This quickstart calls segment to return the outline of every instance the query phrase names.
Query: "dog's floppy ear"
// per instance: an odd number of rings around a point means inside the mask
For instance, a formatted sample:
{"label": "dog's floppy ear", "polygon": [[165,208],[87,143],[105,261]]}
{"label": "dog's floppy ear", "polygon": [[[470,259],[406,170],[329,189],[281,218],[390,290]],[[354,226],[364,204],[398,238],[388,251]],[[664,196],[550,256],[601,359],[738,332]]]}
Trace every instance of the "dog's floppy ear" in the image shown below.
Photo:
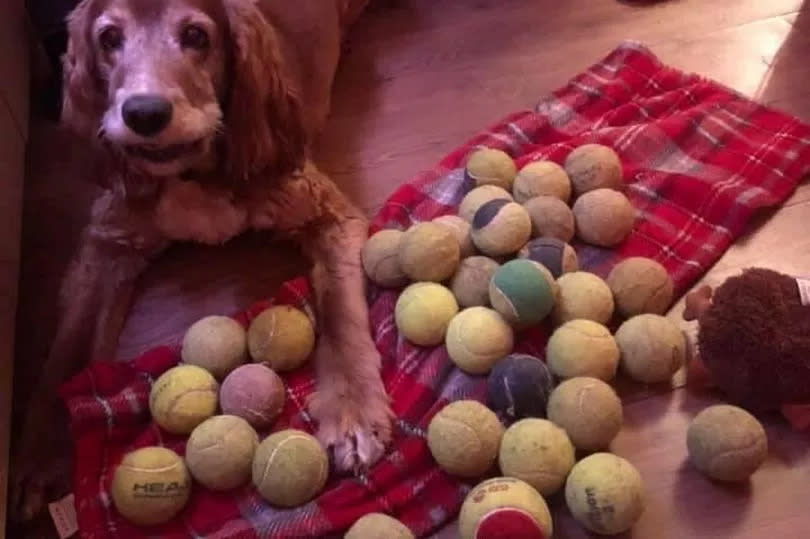
{"label": "dog's floppy ear", "polygon": [[303,163],[306,147],[306,135],[299,103],[285,79],[280,59],[280,53],[275,31],[256,6],[254,0],[225,0],[224,4],[229,24],[231,45],[230,58],[231,63],[230,84],[225,113],[225,133],[228,173],[236,181],[243,181],[255,174],[282,174],[292,171]]}

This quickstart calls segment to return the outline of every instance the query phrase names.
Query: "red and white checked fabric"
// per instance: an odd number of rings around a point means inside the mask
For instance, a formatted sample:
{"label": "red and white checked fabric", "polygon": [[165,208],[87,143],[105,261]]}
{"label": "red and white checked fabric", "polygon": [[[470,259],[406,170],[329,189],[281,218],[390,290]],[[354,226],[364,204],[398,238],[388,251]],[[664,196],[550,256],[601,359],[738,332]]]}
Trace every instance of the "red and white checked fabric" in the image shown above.
{"label": "red and white checked fabric", "polygon": [[[789,116],[757,104],[712,81],[665,66],[641,44],[626,41],[599,62],[538,103],[534,109],[513,113],[445,157],[435,168],[421,174],[397,190],[374,219],[371,228],[400,227],[453,212],[469,187],[462,170],[465,155],[478,146],[496,147],[509,152],[520,166],[539,158],[561,162],[575,146],[595,141],[614,147],[623,161],[629,196],[639,216],[629,239],[613,251],[574,243],[583,268],[603,276],[626,256],[641,255],[656,259],[670,271],[679,296],[715,262],[742,231],[754,211],[784,202],[810,166],[810,127]],[[382,375],[397,417],[395,439],[385,458],[364,476],[332,478],[319,498],[300,508],[281,510],[267,505],[249,485],[228,493],[210,493],[197,484],[186,510],[169,524],[145,531],[127,524],[112,508],[109,491],[112,472],[124,453],[140,446],[160,443],[183,454],[185,438],[163,433],[150,419],[147,402],[151,381],[180,360],[177,348],[158,348],[129,363],[95,363],[64,385],[62,395],[70,411],[75,450],[74,492],[82,538],[276,537],[280,538],[339,537],[357,518],[371,511],[384,511],[403,521],[419,537],[431,536],[453,519],[471,485],[439,471],[425,444],[425,430],[431,417],[449,401],[464,398],[485,399],[485,378],[466,375],[452,366],[443,347],[417,348],[399,337],[392,318],[397,291],[370,289],[371,330],[383,358]],[[303,406],[314,385],[311,364],[285,377],[289,401],[274,430],[291,426],[312,432],[314,427]],[[294,304],[312,313],[308,282],[303,278],[284,284],[274,302]],[[548,328],[538,328],[520,336],[518,350],[542,356]],[[271,302],[263,301],[235,317],[245,324]]]}

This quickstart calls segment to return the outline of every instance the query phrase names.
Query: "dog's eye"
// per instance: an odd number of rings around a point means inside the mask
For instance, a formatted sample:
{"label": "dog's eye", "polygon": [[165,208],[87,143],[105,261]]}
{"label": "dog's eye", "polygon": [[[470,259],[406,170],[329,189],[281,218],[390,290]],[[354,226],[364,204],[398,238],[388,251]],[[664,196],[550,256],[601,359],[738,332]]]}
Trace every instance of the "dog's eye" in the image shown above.
{"label": "dog's eye", "polygon": [[182,30],[180,38],[181,45],[185,48],[190,48],[198,50],[203,50],[209,46],[209,39],[205,30],[198,26],[194,25],[188,25]]}
{"label": "dog's eye", "polygon": [[102,30],[99,36],[99,43],[103,50],[110,52],[121,48],[124,40],[123,34],[120,28],[113,26],[109,26]]}

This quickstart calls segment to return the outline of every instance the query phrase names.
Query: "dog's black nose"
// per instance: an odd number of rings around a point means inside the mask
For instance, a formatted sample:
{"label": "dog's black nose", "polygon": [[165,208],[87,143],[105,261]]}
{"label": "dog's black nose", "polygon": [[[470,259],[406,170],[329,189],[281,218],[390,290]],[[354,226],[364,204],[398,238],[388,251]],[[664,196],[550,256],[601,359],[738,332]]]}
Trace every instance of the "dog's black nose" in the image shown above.
{"label": "dog's black nose", "polygon": [[156,95],[143,94],[130,97],[122,104],[122,116],[127,126],[139,135],[147,137],[155,135],[164,129],[170,122],[172,115],[172,104],[163,97]]}

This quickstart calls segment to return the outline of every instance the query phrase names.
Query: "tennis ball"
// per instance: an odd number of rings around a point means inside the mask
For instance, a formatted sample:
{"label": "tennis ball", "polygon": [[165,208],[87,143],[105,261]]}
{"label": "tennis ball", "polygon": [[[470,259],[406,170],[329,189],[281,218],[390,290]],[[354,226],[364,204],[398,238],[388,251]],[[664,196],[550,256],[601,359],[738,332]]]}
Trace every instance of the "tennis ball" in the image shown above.
{"label": "tennis ball", "polygon": [[510,155],[500,150],[488,148],[483,148],[475,151],[467,158],[465,173],[468,178],[474,181],[476,186],[489,185],[495,185],[506,190],[510,190],[517,174],[515,162]]}
{"label": "tennis ball", "polygon": [[221,379],[238,366],[244,363],[247,358],[246,333],[243,327],[234,319],[224,316],[209,316],[201,319],[190,326],[186,332],[182,343],[181,356],[184,363],[198,366],[208,370],[216,379]]}
{"label": "tennis ball", "polygon": [[217,382],[211,374],[203,368],[193,365],[179,365],[164,372],[154,383],[150,391],[149,406],[152,417],[160,427],[173,434],[188,434],[198,425],[216,413],[218,402],[217,396],[219,387]]}
{"label": "tennis ball", "polygon": [[186,445],[185,460],[192,477],[209,489],[215,491],[223,491],[232,489],[244,484],[250,480],[252,462],[258,442],[257,434],[247,421],[239,417],[230,415],[218,415],[210,418],[198,425],[191,434]]}
{"label": "tennis ball", "polygon": [[399,259],[399,248],[404,232],[396,229],[383,229],[372,235],[365,243],[361,252],[361,260],[365,273],[372,282],[379,286],[387,288],[395,288],[406,285],[408,280],[401,266]]}
{"label": "tennis ball", "polygon": [[254,362],[266,364],[275,371],[279,372],[290,371],[300,367],[309,357],[314,349],[315,341],[315,333],[313,325],[310,319],[303,311],[288,305],[276,305],[265,310],[250,322],[247,335],[249,352]]}
{"label": "tennis ball", "polygon": [[573,150],[565,160],[564,167],[571,181],[575,195],[579,196],[585,193],[596,189],[605,188],[619,190],[623,189],[623,170],[620,158],[612,148],[597,144],[585,144]]}
{"label": "tennis ball", "polygon": [[453,317],[457,314],[459,309],[455,298],[450,290],[440,284],[419,282],[412,284],[405,288],[398,298],[395,307],[395,323],[400,333],[413,344],[420,346],[434,346],[439,344],[444,340],[447,327]]}
{"label": "tennis ball", "polygon": [[543,265],[551,274],[554,279],[559,278],[562,274],[577,271],[579,268],[579,264],[577,254],[571,246],[556,238],[545,237],[543,238],[536,238],[528,242],[522,247],[518,253],[518,257],[531,260]]}
{"label": "tennis ball", "polygon": [[523,205],[530,217],[532,224],[532,235],[536,237],[550,237],[558,239],[564,242],[569,242],[574,237],[575,227],[575,221],[573,213],[567,204],[559,199],[551,196],[539,196],[526,201]]}
{"label": "tennis ball", "polygon": [[614,301],[610,289],[602,279],[593,273],[581,271],[574,271],[560,276],[557,280],[559,288],[559,296],[554,311],[555,321],[560,324],[576,319],[588,319],[606,325],[613,317]]}
{"label": "tennis ball", "polygon": [[549,396],[547,415],[550,420],[565,430],[575,447],[584,451],[594,451],[606,448],[619,432],[623,422],[622,404],[615,392],[607,383],[593,377],[575,377],[560,383]]}
{"label": "tennis ball", "polygon": [[535,263],[528,260],[515,259],[508,262],[500,267],[493,276],[490,285],[490,301],[493,307],[509,322],[519,327],[523,327],[539,323],[551,312],[555,302],[555,292],[548,279]]}
{"label": "tennis ball", "polygon": [[635,467],[625,459],[609,453],[596,453],[583,459],[574,466],[567,479],[565,487],[565,495],[566,503],[574,518],[590,531],[600,534],[613,535],[629,530],[640,518],[644,510],[644,487],[641,475]]}
{"label": "tennis ball", "polygon": [[489,372],[493,365],[512,351],[514,340],[512,328],[497,312],[491,309],[481,306],[468,308],[458,313],[450,322],[447,329],[445,342],[448,354],[457,367],[470,374],[483,374]]}
{"label": "tennis ball", "polygon": [[739,407],[724,404],[711,406],[700,412],[691,422],[687,431],[687,446],[691,462],[700,472],[713,479],[721,481],[744,481],[764,463],[768,453],[768,443],[765,431],[761,424],[753,415]]}
{"label": "tennis ball", "polygon": [[242,365],[230,373],[223,382],[220,389],[220,404],[223,413],[240,417],[247,421],[251,426],[257,429],[263,429],[269,427],[284,407],[285,401],[285,388],[282,380],[273,370],[262,364],[253,364]]}
{"label": "tennis ball", "polygon": [[630,378],[643,383],[657,383],[667,381],[684,364],[686,355],[686,344],[684,336],[677,325],[664,316],[652,314],[642,314],[631,318],[622,323],[614,335],[620,351],[620,365]]}
{"label": "tennis ball", "polygon": [[563,485],[568,474],[575,462],[575,450],[565,431],[548,420],[535,418],[527,418],[512,424],[504,433],[499,452],[499,466],[503,474],[523,480],[537,490],[542,496],[546,497],[554,493]]}
{"label": "tennis ball", "polygon": [[525,354],[512,354],[495,365],[488,377],[487,385],[488,389],[488,398],[490,405],[508,420],[514,420],[530,417],[545,417],[548,399],[554,385],[553,378],[545,362],[536,357]]}
{"label": "tennis ball", "polygon": [[590,244],[603,247],[613,247],[623,242],[633,229],[635,217],[635,210],[626,196],[620,192],[610,189],[598,189],[588,192],[577,199],[572,208],[574,216],[577,236],[583,241]]}
{"label": "tennis ball", "polygon": [[502,188],[494,185],[484,185],[471,189],[463,198],[459,204],[458,215],[466,221],[472,223],[475,214],[480,207],[487,202],[497,199],[503,199],[509,201],[513,200],[512,196],[509,192]]}
{"label": "tennis ball", "polygon": [[607,283],[613,293],[617,310],[625,317],[630,317],[642,313],[664,314],[672,302],[674,289],[674,284],[665,267],[659,263],[651,259],[643,257],[629,257],[616,265],[607,276]]}
{"label": "tennis ball", "polygon": [[529,163],[519,170],[515,178],[513,186],[513,194],[516,201],[522,204],[535,197],[548,196],[559,200],[565,204],[569,201],[571,193],[571,182],[565,170],[557,163],[550,161],[538,161]]}
{"label": "tennis ball", "polygon": [[450,474],[461,477],[474,477],[482,475],[490,469],[496,460],[503,431],[503,427],[494,413],[478,401],[470,400],[460,400],[451,403],[442,408],[430,421],[427,432],[427,443],[433,457],[441,469]]}
{"label": "tennis ball", "polygon": [[526,482],[510,477],[495,477],[482,482],[472,489],[466,496],[459,513],[459,534],[461,539],[517,538],[524,539],[550,539],[553,533],[553,522],[548,506],[542,496]]}
{"label": "tennis ball", "polygon": [[483,256],[472,256],[462,260],[456,272],[450,282],[450,287],[460,307],[484,306],[489,305],[489,284],[494,273],[501,265],[493,259]]}
{"label": "tennis ball", "polygon": [[408,277],[414,281],[427,281],[440,282],[450,277],[455,271],[458,266],[460,258],[460,248],[459,243],[455,235],[447,226],[431,222],[424,222],[413,225],[405,232],[400,244],[399,261],[403,270]]}
{"label": "tennis ball", "polygon": [[567,322],[557,328],[552,334],[547,343],[546,354],[548,366],[555,375],[560,378],[571,378],[579,376],[586,376],[608,381],[615,377],[619,361],[619,348],[613,336],[607,327],[594,321],[582,319],[576,319]]}
{"label": "tennis ball", "polygon": [[443,226],[447,227],[456,238],[459,244],[460,252],[460,258],[463,259],[475,254],[475,246],[471,237],[471,224],[457,215],[444,215],[433,220],[432,222]]}
{"label": "tennis ball", "polygon": [[478,249],[484,254],[497,257],[515,253],[528,241],[531,235],[531,221],[525,209],[517,203],[502,199],[496,199],[483,204],[475,214],[472,223],[472,239]]}
{"label": "tennis ball", "polygon": [[369,513],[357,520],[351,527],[344,536],[344,539],[414,539],[415,537],[408,527],[399,521],[389,516],[382,513]]}
{"label": "tennis ball", "polygon": [[329,465],[328,456],[318,441],[311,435],[303,431],[292,429],[287,429],[273,433],[260,443],[256,450],[252,465],[252,481],[261,496],[270,504],[282,507],[293,507],[301,505],[313,499],[324,487],[328,478]]}
{"label": "tennis ball", "polygon": [[178,514],[185,506],[190,496],[191,484],[190,476],[182,458],[173,451],[163,447],[152,446],[138,449],[126,454],[115,470],[111,485],[111,495],[113,503],[120,514],[129,521],[139,526],[150,526],[165,523]]}

